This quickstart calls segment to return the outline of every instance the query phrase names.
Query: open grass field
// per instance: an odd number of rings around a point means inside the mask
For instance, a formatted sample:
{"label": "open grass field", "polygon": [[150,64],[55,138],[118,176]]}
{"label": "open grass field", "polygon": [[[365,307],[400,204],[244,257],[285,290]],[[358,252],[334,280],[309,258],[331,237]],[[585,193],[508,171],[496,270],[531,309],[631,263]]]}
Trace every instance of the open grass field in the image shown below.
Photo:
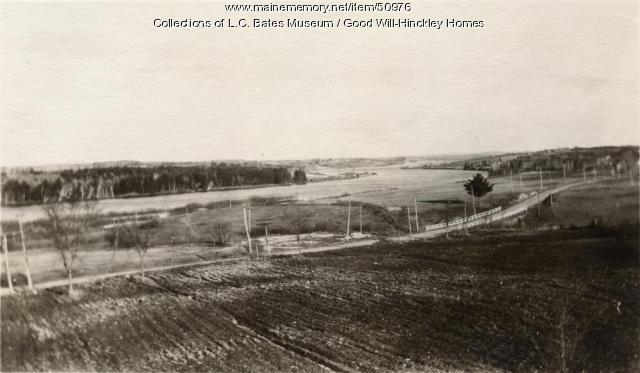
{"label": "open grass field", "polygon": [[236,262],[149,274],[148,278],[115,278],[81,287],[81,299],[72,299],[54,289],[35,295],[2,298],[2,370],[199,371],[274,371],[471,370],[494,371],[511,370],[632,371],[640,370],[640,320],[638,236],[632,228],[624,232],[592,228],[531,233],[508,230],[481,232],[470,238],[399,244],[380,244],[372,247],[268,260]]}
{"label": "open grass field", "polygon": [[524,222],[532,226],[545,228],[556,227],[562,227],[569,228],[573,227],[602,226],[612,228],[627,225],[634,225],[640,227],[640,209],[638,203],[640,199],[640,191],[637,181],[632,184],[628,179],[611,179],[591,184],[582,185],[565,191],[557,195],[551,200],[545,201],[540,217],[536,214],[529,214]]}

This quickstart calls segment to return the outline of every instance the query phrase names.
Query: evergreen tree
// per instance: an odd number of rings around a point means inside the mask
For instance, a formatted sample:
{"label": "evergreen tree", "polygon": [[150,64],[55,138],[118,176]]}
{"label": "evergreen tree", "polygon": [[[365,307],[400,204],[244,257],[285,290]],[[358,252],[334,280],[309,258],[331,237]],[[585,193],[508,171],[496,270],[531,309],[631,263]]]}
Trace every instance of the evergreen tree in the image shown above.
{"label": "evergreen tree", "polygon": [[490,184],[487,178],[485,178],[482,174],[478,173],[470,179],[464,183],[464,187],[467,193],[478,200],[478,206],[480,202],[480,198],[492,191],[495,184]]}

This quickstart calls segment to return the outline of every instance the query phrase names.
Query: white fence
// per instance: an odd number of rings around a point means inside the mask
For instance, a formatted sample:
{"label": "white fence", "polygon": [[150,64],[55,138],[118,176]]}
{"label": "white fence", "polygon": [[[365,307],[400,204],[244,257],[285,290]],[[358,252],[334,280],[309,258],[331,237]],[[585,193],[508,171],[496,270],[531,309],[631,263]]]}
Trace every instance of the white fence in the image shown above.
{"label": "white fence", "polygon": [[465,219],[458,219],[454,221],[436,224],[432,225],[428,225],[425,227],[425,231],[430,231],[448,228],[452,230],[459,230],[476,226],[486,224],[514,217],[524,213],[528,210],[527,205],[513,209],[502,211],[502,207],[498,207],[482,213],[470,216]]}
{"label": "white fence", "polygon": [[450,227],[458,225],[461,225],[465,223],[469,223],[468,226],[471,226],[469,222],[480,219],[484,220],[486,219],[481,219],[486,217],[502,211],[502,206],[486,211],[478,214],[469,216],[470,217],[455,220],[447,223],[442,223],[425,226],[425,231],[430,231],[435,230],[442,229],[448,226]]}

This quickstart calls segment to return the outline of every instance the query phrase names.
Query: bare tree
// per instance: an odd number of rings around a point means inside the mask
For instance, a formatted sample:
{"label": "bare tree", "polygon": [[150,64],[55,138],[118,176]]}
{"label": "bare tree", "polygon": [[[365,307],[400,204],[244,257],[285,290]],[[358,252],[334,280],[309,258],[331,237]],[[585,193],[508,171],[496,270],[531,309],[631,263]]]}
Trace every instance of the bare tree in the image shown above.
{"label": "bare tree", "polygon": [[297,247],[299,256],[301,253],[301,235],[311,229],[311,221],[313,216],[311,211],[307,210],[303,208],[304,209],[297,209],[290,211],[282,210],[283,216],[290,226],[291,230],[296,238]]}
{"label": "bare tree", "polygon": [[140,264],[140,274],[144,279],[144,260],[150,246],[155,235],[155,230],[157,226],[157,221],[153,220],[149,222],[138,223],[137,220],[125,226],[122,233],[122,243],[127,246],[133,248],[139,256]]}
{"label": "bare tree", "polygon": [[77,259],[80,248],[87,240],[90,234],[91,227],[91,223],[95,221],[97,217],[97,211],[95,202],[84,201],[82,202],[56,203],[48,205],[44,207],[47,217],[49,225],[49,231],[54,242],[54,246],[60,255],[63,263],[68,280],[69,293],[73,293],[72,273],[73,275],[73,266]]}

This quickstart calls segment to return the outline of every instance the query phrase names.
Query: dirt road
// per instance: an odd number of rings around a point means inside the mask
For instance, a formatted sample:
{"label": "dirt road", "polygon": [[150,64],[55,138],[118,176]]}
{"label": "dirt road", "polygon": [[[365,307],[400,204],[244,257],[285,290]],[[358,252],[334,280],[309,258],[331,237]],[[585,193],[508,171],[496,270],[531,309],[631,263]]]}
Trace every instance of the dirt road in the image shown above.
{"label": "dirt road", "polygon": [[[550,196],[568,189],[574,187],[585,184],[585,182],[582,181],[563,185],[542,192],[529,197],[492,215],[469,222],[468,227],[480,225],[487,223],[495,222],[514,217],[534,206],[539,202],[543,201]],[[459,226],[450,226],[446,228],[439,229],[413,234],[412,237],[407,235],[398,237],[393,237],[389,239],[390,241],[401,242],[420,239],[432,238],[447,232],[447,228],[450,232],[460,229],[464,229],[464,225],[460,224]]]}

